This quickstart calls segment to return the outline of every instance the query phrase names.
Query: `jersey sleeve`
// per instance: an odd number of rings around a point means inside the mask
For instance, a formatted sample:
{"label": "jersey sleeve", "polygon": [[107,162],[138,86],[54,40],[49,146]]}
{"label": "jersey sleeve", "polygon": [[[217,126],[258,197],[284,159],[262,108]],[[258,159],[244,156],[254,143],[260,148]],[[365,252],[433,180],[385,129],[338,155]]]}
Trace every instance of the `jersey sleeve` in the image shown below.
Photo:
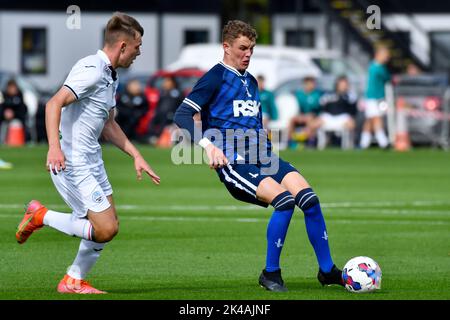
{"label": "jersey sleeve", "polygon": [[206,110],[216,95],[220,87],[222,79],[222,74],[218,68],[216,67],[207,72],[196,84],[191,92],[182,102],[178,108],[174,116],[174,121],[180,128],[188,131],[190,138],[193,142],[198,143],[202,137],[203,133],[201,128],[197,127],[194,122],[193,117],[195,114]]}
{"label": "jersey sleeve", "polygon": [[212,101],[216,95],[221,85],[222,79],[222,74],[218,68],[214,68],[209,71],[201,78],[199,80],[194,87],[187,97],[185,98],[180,106],[185,106],[193,109],[195,113],[200,112],[209,106]]}
{"label": "jersey sleeve", "polygon": [[269,115],[272,120],[277,120],[278,118],[278,109],[276,103],[275,96],[272,91],[271,93],[269,90],[268,102],[269,108]]}
{"label": "jersey sleeve", "polygon": [[86,65],[82,63],[77,63],[71,70],[64,83],[64,86],[72,91],[75,96],[77,100],[83,99],[95,90],[95,84],[99,81],[101,74],[100,70],[98,70],[98,66],[92,65]]}
{"label": "jersey sleeve", "polygon": [[384,81],[386,82],[391,81],[391,75],[389,71],[386,66],[383,67],[383,71]]}

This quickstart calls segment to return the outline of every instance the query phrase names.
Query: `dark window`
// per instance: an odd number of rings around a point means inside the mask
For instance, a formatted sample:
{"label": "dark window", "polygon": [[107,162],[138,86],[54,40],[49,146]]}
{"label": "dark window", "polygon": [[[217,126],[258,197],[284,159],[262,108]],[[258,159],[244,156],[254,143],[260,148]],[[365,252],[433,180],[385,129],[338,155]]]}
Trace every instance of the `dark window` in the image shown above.
{"label": "dark window", "polygon": [[405,48],[410,48],[410,32],[406,31],[391,31],[395,41],[398,42],[399,42],[405,46]]}
{"label": "dark window", "polygon": [[430,32],[431,46],[431,62],[432,66],[435,71],[446,72],[450,73],[450,62],[449,58],[450,54],[450,32]]}
{"label": "dark window", "polygon": [[21,70],[22,74],[47,74],[47,34],[45,28],[22,28],[21,47]]}
{"label": "dark window", "polygon": [[288,46],[293,46],[309,48],[314,48],[315,46],[314,31],[312,30],[286,30],[285,33],[285,44]]}
{"label": "dark window", "polygon": [[185,30],[184,37],[184,43],[185,45],[199,43],[208,43],[209,41],[209,31],[207,30]]}

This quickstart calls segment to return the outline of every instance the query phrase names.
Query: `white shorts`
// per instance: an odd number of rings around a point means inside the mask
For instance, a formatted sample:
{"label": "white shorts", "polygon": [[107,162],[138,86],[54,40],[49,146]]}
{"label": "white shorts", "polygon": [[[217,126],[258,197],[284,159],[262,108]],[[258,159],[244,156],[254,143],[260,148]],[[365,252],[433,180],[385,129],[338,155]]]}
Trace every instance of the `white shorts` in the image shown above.
{"label": "white shorts", "polygon": [[387,105],[385,101],[381,99],[366,99],[364,109],[365,117],[368,118],[380,117],[384,115],[386,115],[385,114],[387,110]]}
{"label": "white shorts", "polygon": [[67,169],[55,175],[51,172],[50,173],[52,180],[56,188],[66,203],[73,211],[73,215],[80,219],[86,217],[88,210],[95,212],[100,212],[109,208],[110,204],[106,196],[112,195],[112,188],[110,184],[103,164],[93,168],[87,168]]}
{"label": "white shorts", "polygon": [[323,121],[323,125],[321,127],[323,130],[328,131],[337,131],[342,130],[345,126],[345,125],[351,118],[352,117],[348,114],[333,115],[328,113],[324,113],[320,115],[321,120]]}

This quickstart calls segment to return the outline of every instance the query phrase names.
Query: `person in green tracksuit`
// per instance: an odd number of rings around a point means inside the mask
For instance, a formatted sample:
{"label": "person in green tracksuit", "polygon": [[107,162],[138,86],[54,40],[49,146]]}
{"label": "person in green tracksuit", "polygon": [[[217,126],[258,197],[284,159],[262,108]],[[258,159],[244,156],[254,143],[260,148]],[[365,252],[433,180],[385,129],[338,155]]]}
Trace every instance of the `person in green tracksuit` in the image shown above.
{"label": "person in green tracksuit", "polygon": [[257,78],[261,104],[263,119],[263,128],[267,128],[270,121],[274,121],[278,120],[278,110],[275,101],[275,97],[272,91],[265,88],[265,79],[263,75],[259,75]]}
{"label": "person in green tracksuit", "polygon": [[368,70],[368,79],[365,97],[364,110],[365,119],[364,122],[360,140],[360,147],[364,149],[368,148],[371,143],[373,132],[379,146],[384,149],[388,147],[389,142],[386,135],[384,127],[383,118],[387,110],[387,104],[385,100],[385,85],[392,78],[386,66],[386,65],[390,58],[390,53],[388,48],[384,47],[377,47],[375,54],[374,59],[370,64]]}

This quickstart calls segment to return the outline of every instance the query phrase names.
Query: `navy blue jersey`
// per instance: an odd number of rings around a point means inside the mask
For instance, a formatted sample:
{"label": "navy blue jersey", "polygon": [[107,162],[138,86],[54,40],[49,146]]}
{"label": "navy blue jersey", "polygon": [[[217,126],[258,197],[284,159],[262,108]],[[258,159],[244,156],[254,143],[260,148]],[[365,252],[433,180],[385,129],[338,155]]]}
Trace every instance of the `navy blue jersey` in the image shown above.
{"label": "navy blue jersey", "polygon": [[[261,106],[257,82],[253,76],[246,71],[242,74],[234,68],[220,62],[207,72],[197,83],[190,94],[185,98],[181,106],[188,106],[201,114],[203,135],[208,138],[218,147],[222,149],[229,160],[243,159],[247,161],[259,161],[261,154],[267,155],[271,149],[271,145],[263,128]],[[218,135],[222,139],[217,139]]]}

